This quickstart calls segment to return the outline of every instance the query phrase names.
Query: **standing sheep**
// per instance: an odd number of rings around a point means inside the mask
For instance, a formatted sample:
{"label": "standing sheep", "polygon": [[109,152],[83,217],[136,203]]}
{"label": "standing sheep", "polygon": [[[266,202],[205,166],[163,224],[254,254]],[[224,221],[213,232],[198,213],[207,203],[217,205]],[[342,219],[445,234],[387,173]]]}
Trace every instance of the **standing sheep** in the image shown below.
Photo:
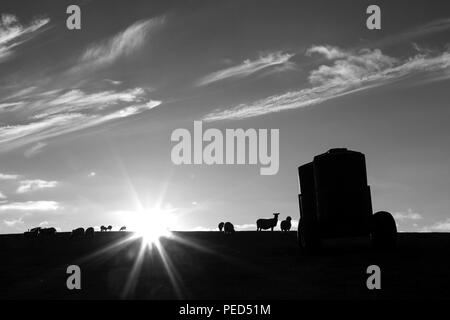
{"label": "standing sheep", "polygon": [[35,228],[32,228],[32,229],[25,232],[24,231],[24,236],[27,238],[36,238],[39,234],[41,228],[39,227]]}
{"label": "standing sheep", "polygon": [[220,232],[222,232],[224,227],[224,222],[220,222],[218,226]]}
{"label": "standing sheep", "polygon": [[286,232],[290,231],[291,227],[291,220],[292,220],[290,216],[289,215],[286,219],[286,220],[281,221],[280,227],[281,229],[281,231]]}
{"label": "standing sheep", "polygon": [[278,217],[279,213],[273,213],[274,217],[270,219],[258,219],[256,223],[257,227],[257,231],[266,230],[271,229],[272,232],[275,226],[276,226],[278,221]]}
{"label": "standing sheep", "polygon": [[51,228],[41,228],[39,232],[39,235],[42,236],[55,236],[57,232],[57,230],[53,227],[49,227]]}
{"label": "standing sheep", "polygon": [[234,225],[232,223],[228,222],[227,221],[224,225],[224,233],[227,234],[231,234],[235,232]]}
{"label": "standing sheep", "polygon": [[85,235],[85,231],[84,228],[80,228],[82,227],[75,229],[73,229],[71,234],[70,239],[72,239],[84,236]]}
{"label": "standing sheep", "polygon": [[86,229],[85,234],[86,237],[93,237],[95,233],[95,231],[93,227],[90,227]]}

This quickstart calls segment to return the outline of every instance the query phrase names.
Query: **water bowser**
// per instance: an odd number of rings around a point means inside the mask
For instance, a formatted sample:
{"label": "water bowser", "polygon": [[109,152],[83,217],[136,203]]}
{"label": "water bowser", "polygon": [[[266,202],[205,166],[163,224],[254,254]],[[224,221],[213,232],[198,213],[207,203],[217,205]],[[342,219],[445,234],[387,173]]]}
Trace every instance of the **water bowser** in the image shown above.
{"label": "water bowser", "polygon": [[391,214],[385,211],[372,212],[371,192],[367,180],[366,161],[363,153],[342,148],[336,148],[314,157],[313,161],[300,166],[298,170],[300,193],[298,197],[299,202],[300,216],[298,231],[298,237],[300,248],[305,252],[315,251],[321,247],[322,239],[370,236],[374,247],[386,249],[395,247],[397,231],[395,221]]}

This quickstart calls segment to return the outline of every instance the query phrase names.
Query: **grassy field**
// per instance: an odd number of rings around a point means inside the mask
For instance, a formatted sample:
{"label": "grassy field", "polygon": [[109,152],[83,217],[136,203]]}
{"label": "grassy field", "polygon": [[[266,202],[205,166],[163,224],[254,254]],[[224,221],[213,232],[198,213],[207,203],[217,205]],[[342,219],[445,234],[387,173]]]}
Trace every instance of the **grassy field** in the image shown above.
{"label": "grassy field", "polygon": [[[321,254],[313,256],[300,256],[297,251],[296,233],[283,234],[279,232],[238,232],[230,236],[215,232],[175,232],[173,238],[161,240],[161,249],[143,250],[142,259],[138,259],[142,244],[139,239],[124,241],[132,234],[125,232],[96,233],[94,237],[71,240],[68,233],[61,233],[52,238],[25,239],[22,235],[0,235],[0,298],[37,299],[113,299],[122,298],[155,299],[365,299],[450,298],[450,234],[399,234],[398,250],[385,253],[372,251],[368,239],[358,239],[327,241]],[[66,267],[76,264],[81,267],[82,290],[68,290],[66,286]],[[381,268],[381,290],[369,291],[366,286],[366,268],[374,263]]]}

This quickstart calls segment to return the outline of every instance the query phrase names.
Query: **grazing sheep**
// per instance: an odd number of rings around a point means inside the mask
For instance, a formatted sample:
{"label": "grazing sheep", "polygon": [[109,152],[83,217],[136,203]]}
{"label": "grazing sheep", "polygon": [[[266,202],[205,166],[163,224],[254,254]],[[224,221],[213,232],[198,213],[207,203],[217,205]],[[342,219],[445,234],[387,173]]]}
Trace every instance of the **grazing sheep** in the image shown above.
{"label": "grazing sheep", "polygon": [[108,228],[102,225],[100,228],[100,231],[103,232],[108,230]]}
{"label": "grazing sheep", "polygon": [[57,232],[57,230],[53,227],[49,227],[51,228],[41,228],[39,232],[39,235],[42,236],[55,236]]}
{"label": "grazing sheep", "polygon": [[85,231],[84,228],[80,228],[82,227],[75,229],[73,229],[71,234],[70,239],[81,237],[85,235]]}
{"label": "grazing sheep", "polygon": [[95,232],[95,231],[93,227],[90,227],[86,229],[85,234],[86,237],[93,237]]}
{"label": "grazing sheep", "polygon": [[280,227],[281,229],[281,231],[285,231],[286,232],[290,231],[291,227],[291,220],[292,220],[290,216],[289,215],[286,219],[286,220],[281,221]]}
{"label": "grazing sheep", "polygon": [[256,223],[257,227],[257,231],[266,230],[271,229],[272,232],[275,226],[276,226],[278,221],[278,217],[279,213],[273,213],[274,217],[270,219],[258,219]]}
{"label": "grazing sheep", "polygon": [[224,225],[224,233],[227,234],[231,234],[235,232],[234,225],[232,223],[228,222],[227,221]]}
{"label": "grazing sheep", "polygon": [[126,231],[127,227],[126,229],[126,226],[122,226],[119,231]]}
{"label": "grazing sheep", "polygon": [[108,232],[109,231],[111,231],[113,227],[110,225],[107,227]]}
{"label": "grazing sheep", "polygon": [[224,222],[220,222],[218,226],[220,232],[222,232],[224,227]]}
{"label": "grazing sheep", "polygon": [[24,236],[27,238],[36,238],[38,236],[41,229],[42,228],[38,227],[36,228],[32,228],[31,230],[29,229],[28,231],[24,232]]}

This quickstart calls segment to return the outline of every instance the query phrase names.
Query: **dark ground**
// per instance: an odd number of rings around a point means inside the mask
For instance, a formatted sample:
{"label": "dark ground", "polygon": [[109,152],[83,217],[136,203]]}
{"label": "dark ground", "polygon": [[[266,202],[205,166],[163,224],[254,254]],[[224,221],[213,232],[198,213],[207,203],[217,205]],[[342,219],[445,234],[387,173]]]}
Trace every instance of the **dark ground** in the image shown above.
{"label": "dark ground", "polygon": [[[145,256],[135,287],[129,290],[128,298],[149,299],[175,299],[179,297],[191,299],[406,299],[411,298],[450,299],[450,234],[399,234],[398,250],[385,253],[377,252],[371,249],[369,239],[359,239],[327,241],[321,254],[314,256],[300,256],[297,251],[296,233],[284,234],[280,232],[238,232],[230,237],[218,232],[180,232],[175,234],[181,241],[170,239],[161,240],[178,290],[174,288],[164,263],[155,250]],[[131,233],[96,233],[95,238],[70,240],[68,233],[60,233],[55,238],[25,239],[23,235],[0,235],[0,299],[18,298],[23,299],[115,299],[123,296],[126,281],[132,269],[140,247],[140,240],[135,240],[103,252],[99,250],[128,237]],[[79,265],[81,269],[82,289],[69,291],[66,286],[66,267],[73,264]],[[381,290],[369,291],[366,286],[366,268],[373,263],[381,267]]]}

